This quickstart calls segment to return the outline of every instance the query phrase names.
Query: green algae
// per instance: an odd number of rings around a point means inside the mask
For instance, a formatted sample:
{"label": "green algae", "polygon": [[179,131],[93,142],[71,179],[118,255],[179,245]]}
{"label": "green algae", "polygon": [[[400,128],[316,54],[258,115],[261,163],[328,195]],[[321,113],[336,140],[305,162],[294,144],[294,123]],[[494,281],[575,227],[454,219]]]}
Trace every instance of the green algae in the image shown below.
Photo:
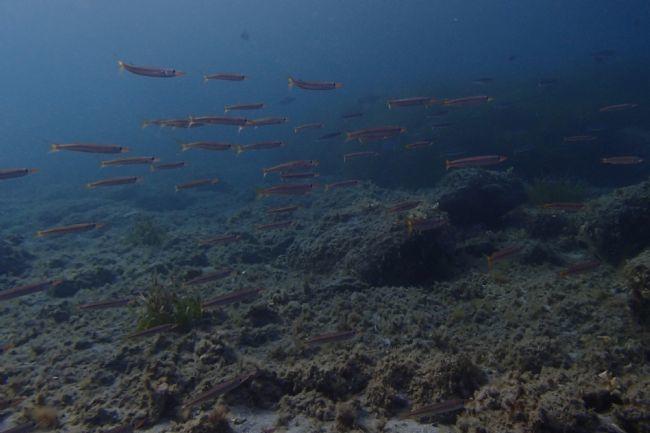
{"label": "green algae", "polygon": [[157,278],[153,277],[148,292],[144,297],[144,303],[141,309],[137,322],[137,331],[145,330],[160,325],[170,323],[176,324],[179,329],[184,330],[189,329],[201,319],[203,313],[200,298],[191,296],[180,296],[173,289],[167,288],[158,282]]}

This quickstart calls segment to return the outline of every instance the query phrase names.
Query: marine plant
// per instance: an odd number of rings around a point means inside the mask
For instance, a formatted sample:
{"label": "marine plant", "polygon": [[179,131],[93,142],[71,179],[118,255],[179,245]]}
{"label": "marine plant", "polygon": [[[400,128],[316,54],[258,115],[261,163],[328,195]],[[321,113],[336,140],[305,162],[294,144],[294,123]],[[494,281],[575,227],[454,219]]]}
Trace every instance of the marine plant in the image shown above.
{"label": "marine plant", "polygon": [[586,186],[582,183],[566,179],[559,179],[537,178],[527,188],[527,193],[529,201],[536,205],[541,205],[546,203],[569,202],[581,202],[586,196]]}
{"label": "marine plant", "polygon": [[172,288],[168,288],[161,284],[155,275],[154,275],[150,286],[147,293],[142,296],[143,302],[137,322],[137,330],[142,331],[160,325],[174,323],[180,330],[185,330],[196,324],[201,318],[203,313],[200,298],[191,296],[181,296]]}
{"label": "marine plant", "polygon": [[153,218],[148,216],[145,216],[137,220],[127,238],[127,242],[132,245],[141,246],[158,247],[164,242],[166,235],[165,230],[160,225],[156,224]]}

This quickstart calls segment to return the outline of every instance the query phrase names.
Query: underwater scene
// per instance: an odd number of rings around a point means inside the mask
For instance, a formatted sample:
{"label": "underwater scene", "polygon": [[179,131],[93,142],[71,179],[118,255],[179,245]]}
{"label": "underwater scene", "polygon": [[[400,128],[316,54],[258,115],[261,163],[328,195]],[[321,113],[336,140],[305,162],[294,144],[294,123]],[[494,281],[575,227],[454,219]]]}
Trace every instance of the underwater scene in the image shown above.
{"label": "underwater scene", "polygon": [[56,0],[1,0],[0,13],[0,432],[125,433],[650,433],[650,2],[637,0],[327,0]]}

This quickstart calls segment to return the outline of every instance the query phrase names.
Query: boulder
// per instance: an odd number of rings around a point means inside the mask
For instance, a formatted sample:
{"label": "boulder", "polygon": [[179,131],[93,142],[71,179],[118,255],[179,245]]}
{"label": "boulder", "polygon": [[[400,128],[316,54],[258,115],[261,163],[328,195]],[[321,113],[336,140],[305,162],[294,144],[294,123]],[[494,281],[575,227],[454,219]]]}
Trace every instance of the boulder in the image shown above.
{"label": "boulder", "polygon": [[523,183],[510,172],[499,172],[480,169],[464,169],[451,172],[440,182],[438,202],[440,209],[448,213],[451,223],[457,225],[472,225],[476,224],[495,225],[503,215],[525,202],[527,198]]}

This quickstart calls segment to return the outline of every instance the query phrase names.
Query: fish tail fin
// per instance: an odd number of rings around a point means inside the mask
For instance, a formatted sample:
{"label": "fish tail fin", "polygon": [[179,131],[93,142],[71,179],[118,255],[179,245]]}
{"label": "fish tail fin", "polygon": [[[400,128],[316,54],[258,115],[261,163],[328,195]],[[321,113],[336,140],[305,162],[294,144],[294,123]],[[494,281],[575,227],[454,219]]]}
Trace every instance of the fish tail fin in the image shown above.
{"label": "fish tail fin", "polygon": [[126,64],[121,60],[117,60],[118,68],[119,72],[122,73],[123,73],[126,68]]}
{"label": "fish tail fin", "polygon": [[244,127],[245,126],[239,126],[238,129],[238,133],[241,133],[243,131]]}
{"label": "fish tail fin", "polygon": [[190,147],[189,143],[181,143],[181,151],[188,151],[186,150],[190,149]]}
{"label": "fish tail fin", "polygon": [[142,121],[141,126],[142,129],[147,128],[151,123],[151,122],[147,120],[143,120],[145,121]]}
{"label": "fish tail fin", "polygon": [[293,130],[295,135],[296,134],[300,131],[299,130],[296,126]]}
{"label": "fish tail fin", "polygon": [[236,145],[234,148],[235,152],[237,156],[244,152],[245,152],[243,145]]}
{"label": "fish tail fin", "polygon": [[45,237],[45,232],[40,230],[36,232],[35,237],[40,237],[38,238]]}
{"label": "fish tail fin", "polygon": [[88,189],[94,189],[95,187],[96,186],[91,183],[88,183],[84,186]]}
{"label": "fish tail fin", "polygon": [[203,81],[204,85],[206,82],[207,84],[209,80],[208,75],[203,75]]}
{"label": "fish tail fin", "polygon": [[231,111],[231,108],[229,106],[225,106],[224,109],[224,113],[227,113]]}
{"label": "fish tail fin", "polygon": [[56,152],[60,151],[60,145],[58,144],[52,144],[50,148],[50,153]]}
{"label": "fish tail fin", "polygon": [[451,167],[451,162],[449,160],[445,160],[445,166],[446,170],[449,170]]}
{"label": "fish tail fin", "polygon": [[175,192],[179,192],[181,189],[177,184],[175,187]]}
{"label": "fish tail fin", "polygon": [[269,173],[268,169],[263,168],[262,171],[264,179],[265,177],[266,179],[266,177]]}
{"label": "fish tail fin", "polygon": [[292,77],[288,77],[288,88],[291,89],[292,89],[295,83],[294,79]]}
{"label": "fish tail fin", "polygon": [[220,179],[219,178],[215,178],[211,180],[210,183],[214,185],[215,184],[219,183],[220,181]]}

